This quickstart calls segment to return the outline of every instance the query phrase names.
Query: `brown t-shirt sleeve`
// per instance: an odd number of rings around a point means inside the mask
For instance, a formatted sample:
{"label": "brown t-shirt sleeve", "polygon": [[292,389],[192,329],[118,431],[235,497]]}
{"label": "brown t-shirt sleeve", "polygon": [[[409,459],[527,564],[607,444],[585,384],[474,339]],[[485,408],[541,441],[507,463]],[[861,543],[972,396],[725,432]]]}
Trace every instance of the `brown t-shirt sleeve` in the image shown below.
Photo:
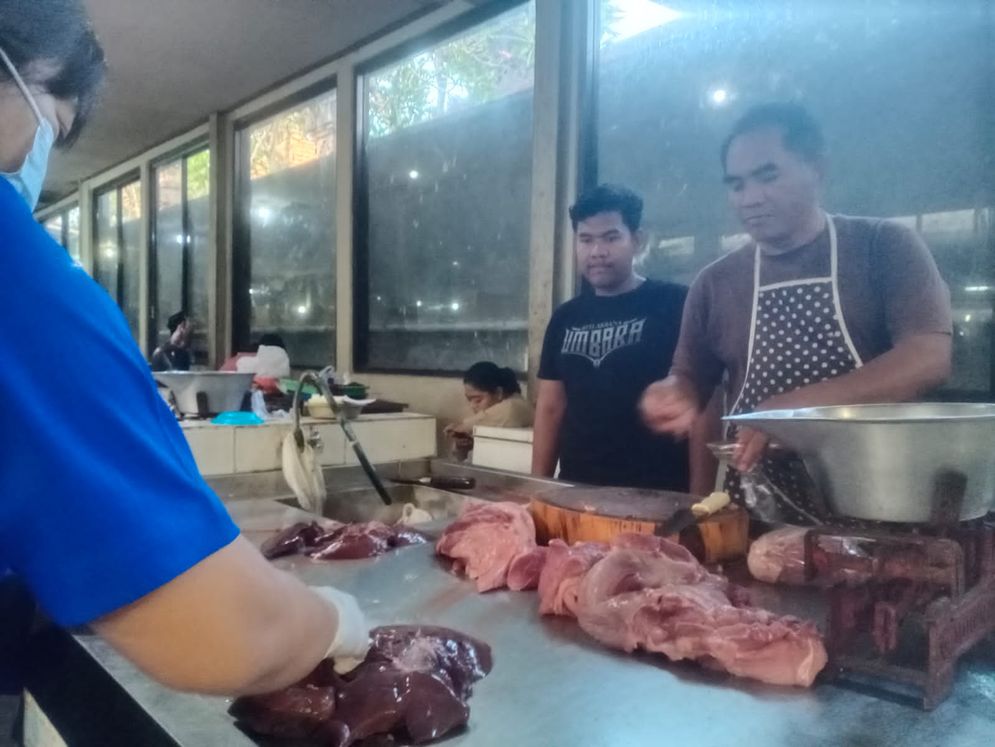
{"label": "brown t-shirt sleeve", "polygon": [[679,339],[674,353],[671,374],[680,375],[689,379],[697,389],[700,401],[704,405],[720,382],[723,374],[723,364],[715,352],[716,346],[714,342],[710,314],[714,302],[711,298],[711,284],[707,268],[690,286],[684,308]]}
{"label": "brown t-shirt sleeve", "polygon": [[874,237],[872,262],[877,281],[873,287],[882,288],[886,326],[893,345],[911,335],[931,333],[952,334],[952,315],[949,291],[925,242],[914,230],[894,222],[883,220],[877,226]]}

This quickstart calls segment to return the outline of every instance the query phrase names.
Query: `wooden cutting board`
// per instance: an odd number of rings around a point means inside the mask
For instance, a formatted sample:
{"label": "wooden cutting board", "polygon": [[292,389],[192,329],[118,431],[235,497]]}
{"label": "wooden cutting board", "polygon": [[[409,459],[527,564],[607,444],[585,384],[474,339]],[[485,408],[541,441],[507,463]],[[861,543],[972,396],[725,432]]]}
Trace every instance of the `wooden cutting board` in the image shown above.
{"label": "wooden cutting board", "polygon": [[[631,488],[572,487],[556,489],[533,496],[530,505],[540,543],[557,537],[571,544],[578,541],[609,541],[619,534],[629,532],[653,534],[659,525],[680,508],[689,507],[701,499],[689,494]],[[704,562],[711,563],[743,556],[747,551],[749,521],[747,513],[740,506],[730,505],[680,533],[677,539]]]}

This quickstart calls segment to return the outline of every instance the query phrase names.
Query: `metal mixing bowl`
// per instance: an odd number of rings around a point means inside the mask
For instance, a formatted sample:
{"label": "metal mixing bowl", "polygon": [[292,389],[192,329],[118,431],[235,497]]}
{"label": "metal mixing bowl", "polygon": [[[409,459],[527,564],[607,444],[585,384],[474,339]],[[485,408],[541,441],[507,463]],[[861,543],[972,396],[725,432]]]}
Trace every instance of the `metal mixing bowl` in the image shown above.
{"label": "metal mixing bowl", "polygon": [[964,485],[960,508],[960,520],[978,519],[995,506],[995,404],[923,403],[844,406],[770,411],[727,417],[726,420],[763,431],[800,456],[830,510],[839,515],[868,520],[923,523],[931,520],[937,512],[938,485]]}

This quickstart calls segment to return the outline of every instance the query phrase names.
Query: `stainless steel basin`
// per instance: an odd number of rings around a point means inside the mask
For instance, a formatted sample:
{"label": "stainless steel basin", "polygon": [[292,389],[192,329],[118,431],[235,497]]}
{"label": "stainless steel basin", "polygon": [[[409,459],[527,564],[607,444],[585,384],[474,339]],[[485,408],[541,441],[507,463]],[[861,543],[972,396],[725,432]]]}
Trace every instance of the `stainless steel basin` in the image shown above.
{"label": "stainless steel basin", "polygon": [[177,408],[184,415],[205,416],[240,409],[244,396],[252,384],[253,374],[247,373],[203,371],[179,372],[153,372],[156,380],[171,390],[175,399]]}
{"label": "stainless steel basin", "polygon": [[978,518],[989,512],[995,503],[995,404],[931,404],[923,403],[844,406],[758,412],[725,419],[761,430],[801,456],[808,471],[831,511],[840,515],[869,520],[924,523],[933,520],[942,509],[941,500],[961,491],[959,518],[965,520]]}
{"label": "stainless steel basin", "polygon": [[[390,506],[384,505],[373,488],[357,488],[329,491],[321,510],[322,516],[343,522],[361,522],[374,520],[392,524],[401,519],[405,504],[410,504],[429,513],[433,521],[450,520],[459,514],[466,497],[462,495],[423,486],[405,485],[393,485],[386,488],[393,501]],[[296,505],[296,501],[286,500],[289,505]]]}

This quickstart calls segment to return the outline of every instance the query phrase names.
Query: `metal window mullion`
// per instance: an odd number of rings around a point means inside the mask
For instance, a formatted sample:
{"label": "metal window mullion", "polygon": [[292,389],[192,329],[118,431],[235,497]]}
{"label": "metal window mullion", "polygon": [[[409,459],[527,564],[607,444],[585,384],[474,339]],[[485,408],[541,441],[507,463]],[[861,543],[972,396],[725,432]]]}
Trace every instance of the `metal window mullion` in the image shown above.
{"label": "metal window mullion", "polygon": [[151,212],[150,216],[149,227],[148,296],[148,307],[146,316],[149,324],[149,330],[146,336],[146,342],[151,352],[158,346],[159,308],[158,310],[160,276],[159,269],[160,244],[159,225],[159,191],[158,178],[159,166],[151,170],[149,203]]}
{"label": "metal window mullion", "polygon": [[180,302],[181,308],[190,314],[192,309],[191,276],[192,268],[191,254],[192,230],[190,217],[189,204],[188,165],[189,156],[185,156],[180,159],[181,171],[181,230],[182,234],[181,253],[181,285]]}
{"label": "metal window mullion", "polygon": [[151,175],[152,171],[151,162],[147,160],[140,165],[138,178],[139,198],[139,242],[135,259],[137,263],[136,271],[138,282],[136,305],[137,311],[137,328],[135,332],[139,346],[146,358],[151,351],[149,347],[150,328],[149,321],[150,299],[150,243],[152,216],[154,207],[152,202]]}
{"label": "metal window mullion", "polygon": [[353,311],[355,301],[353,280],[354,274],[354,227],[353,223],[355,151],[357,134],[354,123],[358,121],[355,68],[347,65],[336,74],[336,234],[335,261],[336,265],[335,332],[335,367],[341,371],[354,371],[353,344],[354,340]]}
{"label": "metal window mullion", "polygon": [[117,255],[115,287],[115,291],[116,299],[119,307],[124,313],[125,309],[124,278],[124,240],[123,217],[123,184],[114,188],[116,192],[116,233]]}
{"label": "metal window mullion", "polygon": [[208,308],[209,364],[214,369],[227,358],[232,346],[232,267],[233,229],[234,211],[232,182],[234,173],[233,149],[234,129],[229,118],[220,112],[210,116],[208,133],[210,154],[209,177],[209,242],[210,252],[206,282],[210,291]]}
{"label": "metal window mullion", "polygon": [[369,368],[369,297],[370,293],[369,260],[370,253],[369,210],[369,177],[366,153],[366,128],[367,90],[365,84],[365,75],[355,74],[353,89],[354,104],[353,109],[354,118],[352,124],[353,135],[352,208],[353,225],[352,235],[352,337],[352,363],[355,370],[361,371]]}
{"label": "metal window mullion", "polygon": [[244,349],[251,341],[252,314],[250,289],[252,281],[252,244],[250,216],[251,188],[251,179],[247,177],[249,166],[249,127],[243,127],[233,134],[233,170],[232,174],[233,198],[233,244],[231,258],[231,296],[232,324],[231,337],[233,348]]}
{"label": "metal window mullion", "polygon": [[533,96],[533,144],[530,231],[528,333],[528,377],[530,392],[534,392],[544,334],[555,305],[573,295],[574,268],[571,231],[567,219],[567,207],[576,195],[583,172],[581,140],[582,125],[581,104],[585,99],[591,33],[589,20],[592,16],[593,1],[539,0],[536,6],[535,86]]}

